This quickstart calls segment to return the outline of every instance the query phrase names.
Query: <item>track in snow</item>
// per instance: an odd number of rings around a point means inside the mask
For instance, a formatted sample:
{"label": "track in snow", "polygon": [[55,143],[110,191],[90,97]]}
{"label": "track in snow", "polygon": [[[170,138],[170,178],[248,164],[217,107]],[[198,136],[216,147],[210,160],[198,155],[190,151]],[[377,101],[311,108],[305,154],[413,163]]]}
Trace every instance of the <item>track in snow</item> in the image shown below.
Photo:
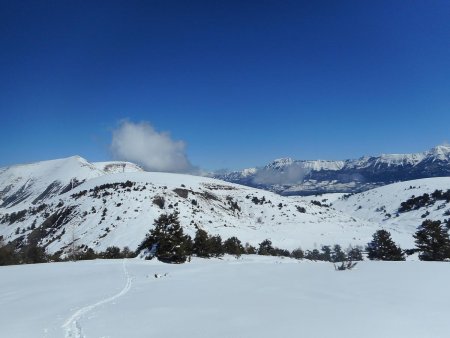
{"label": "track in snow", "polygon": [[88,313],[94,309],[98,307],[111,302],[126,294],[131,289],[132,279],[126,267],[126,259],[123,262],[123,268],[126,279],[126,283],[123,289],[118,293],[112,296],[99,301],[95,303],[84,307],[76,311],[70,318],[66,320],[62,327],[65,331],[65,338],[81,338],[85,337],[82,330],[79,320]]}

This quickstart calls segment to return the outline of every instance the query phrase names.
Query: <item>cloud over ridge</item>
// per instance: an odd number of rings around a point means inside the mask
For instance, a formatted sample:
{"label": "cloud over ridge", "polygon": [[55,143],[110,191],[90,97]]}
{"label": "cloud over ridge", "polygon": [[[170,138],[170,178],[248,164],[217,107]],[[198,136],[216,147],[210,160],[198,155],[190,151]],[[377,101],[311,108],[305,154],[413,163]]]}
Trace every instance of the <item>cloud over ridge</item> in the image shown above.
{"label": "cloud over ridge", "polygon": [[301,165],[294,163],[288,166],[287,166],[281,170],[272,168],[263,168],[257,171],[255,176],[252,181],[256,184],[275,184],[280,185],[293,184],[297,184],[302,183],[304,178],[310,171],[309,169],[305,168]]}
{"label": "cloud over ridge", "polygon": [[136,123],[128,121],[122,121],[112,133],[112,139],[110,147],[112,155],[115,159],[133,162],[142,166],[145,170],[150,171],[182,173],[186,173],[193,172],[195,169],[190,162],[185,152],[186,144],[182,141],[177,141],[172,139],[169,133],[165,132],[159,132],[148,122],[142,122]]}

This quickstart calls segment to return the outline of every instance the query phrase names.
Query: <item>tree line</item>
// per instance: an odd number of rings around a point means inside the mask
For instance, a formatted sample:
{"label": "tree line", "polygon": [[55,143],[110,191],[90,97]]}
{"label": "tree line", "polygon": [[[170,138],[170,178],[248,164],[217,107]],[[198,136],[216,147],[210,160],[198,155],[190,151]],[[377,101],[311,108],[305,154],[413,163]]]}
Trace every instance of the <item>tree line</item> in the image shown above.
{"label": "tree line", "polygon": [[[155,222],[155,226],[138,248],[137,252],[145,251],[148,258],[155,257],[161,261],[173,263],[183,263],[192,256],[209,258],[229,254],[239,256],[245,254],[252,254],[289,257],[300,259],[318,260],[331,262],[356,261],[363,260],[363,251],[361,247],[353,247],[343,250],[340,245],[324,246],[319,250],[317,249],[304,251],[300,248],[290,251],[274,247],[269,239],[262,241],[257,248],[247,243],[244,247],[238,238],[233,237],[223,241],[220,236],[210,236],[203,229],[198,229],[194,238],[184,234],[178,219],[178,213],[161,215]],[[447,224],[440,221],[424,220],[413,236],[415,240],[416,248],[404,250],[392,240],[391,235],[387,230],[382,229],[375,232],[371,241],[364,247],[369,260],[399,261],[405,260],[405,256],[419,252],[419,260],[430,261],[442,261],[450,259],[450,241]]]}
{"label": "tree line", "polygon": [[97,252],[90,248],[84,247],[77,247],[76,250],[70,251],[68,255],[64,255],[60,252],[52,254],[47,253],[44,247],[40,246],[35,243],[29,243],[19,248],[15,248],[13,244],[4,244],[0,238],[0,266],[7,265],[30,264],[69,261],[88,260],[99,259],[113,259],[130,258],[135,257],[135,253],[127,247],[120,249],[119,247],[113,246],[108,247],[105,251]]}
{"label": "tree line", "polygon": [[[83,260],[100,258],[107,259],[128,258],[135,257],[140,254],[149,259],[155,258],[161,261],[169,263],[184,263],[193,256],[206,258],[220,257],[226,254],[237,256],[252,254],[334,262],[357,261],[363,260],[363,247],[350,247],[345,250],[339,245],[329,246],[325,245],[318,249],[304,251],[300,248],[291,251],[273,246],[271,240],[267,239],[261,242],[257,248],[247,243],[243,244],[236,236],[224,240],[218,235],[211,235],[202,229],[197,229],[194,239],[184,233],[178,218],[178,213],[163,214],[154,221],[154,227],[134,252],[127,248],[121,249],[115,246],[109,247],[104,252],[96,252],[87,246],[79,247],[68,255],[62,256],[60,252],[53,255],[46,254],[45,249],[39,246],[35,242],[24,246],[18,250],[11,245],[0,245],[0,265],[39,263],[66,260]],[[442,261],[450,259],[450,240],[448,232],[448,224],[440,221],[425,220],[418,228],[414,236],[416,248],[403,250],[392,240],[391,235],[387,230],[380,229],[374,233],[372,239],[364,248],[368,259],[372,260],[395,261],[403,261],[407,255],[418,253],[419,260],[430,261]]]}

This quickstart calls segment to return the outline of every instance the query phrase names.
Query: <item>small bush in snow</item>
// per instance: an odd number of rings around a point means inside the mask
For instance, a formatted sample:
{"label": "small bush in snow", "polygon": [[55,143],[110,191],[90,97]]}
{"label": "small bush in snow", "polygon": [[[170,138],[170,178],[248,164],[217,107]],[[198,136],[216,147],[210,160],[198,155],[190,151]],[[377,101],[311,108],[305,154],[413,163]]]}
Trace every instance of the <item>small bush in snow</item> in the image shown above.
{"label": "small bush in snow", "polygon": [[153,199],[153,204],[157,205],[160,209],[164,209],[165,201],[164,197],[160,196],[155,196]]}
{"label": "small bush in snow", "polygon": [[357,262],[347,261],[342,261],[340,265],[335,265],[337,264],[333,263],[334,266],[336,271],[341,271],[350,270],[354,268],[356,266]]}
{"label": "small bush in snow", "polygon": [[349,247],[347,250],[347,256],[348,260],[355,261],[362,261],[363,259],[362,251],[360,247]]}

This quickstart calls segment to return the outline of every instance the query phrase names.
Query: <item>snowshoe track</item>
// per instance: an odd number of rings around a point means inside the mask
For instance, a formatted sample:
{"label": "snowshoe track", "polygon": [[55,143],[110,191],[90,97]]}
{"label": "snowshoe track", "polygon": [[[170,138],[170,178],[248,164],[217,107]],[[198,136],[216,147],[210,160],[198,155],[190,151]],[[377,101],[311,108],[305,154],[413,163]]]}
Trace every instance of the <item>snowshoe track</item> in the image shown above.
{"label": "snowshoe track", "polygon": [[129,273],[126,267],[126,260],[123,260],[123,266],[124,274],[126,278],[126,283],[122,290],[118,293],[112,296],[99,301],[93,304],[84,307],[76,311],[70,318],[66,320],[62,327],[65,331],[65,338],[84,338],[85,336],[82,331],[82,328],[79,322],[81,318],[94,309],[98,307],[106,304],[118,299],[127,293],[131,288],[132,282],[132,278]]}

